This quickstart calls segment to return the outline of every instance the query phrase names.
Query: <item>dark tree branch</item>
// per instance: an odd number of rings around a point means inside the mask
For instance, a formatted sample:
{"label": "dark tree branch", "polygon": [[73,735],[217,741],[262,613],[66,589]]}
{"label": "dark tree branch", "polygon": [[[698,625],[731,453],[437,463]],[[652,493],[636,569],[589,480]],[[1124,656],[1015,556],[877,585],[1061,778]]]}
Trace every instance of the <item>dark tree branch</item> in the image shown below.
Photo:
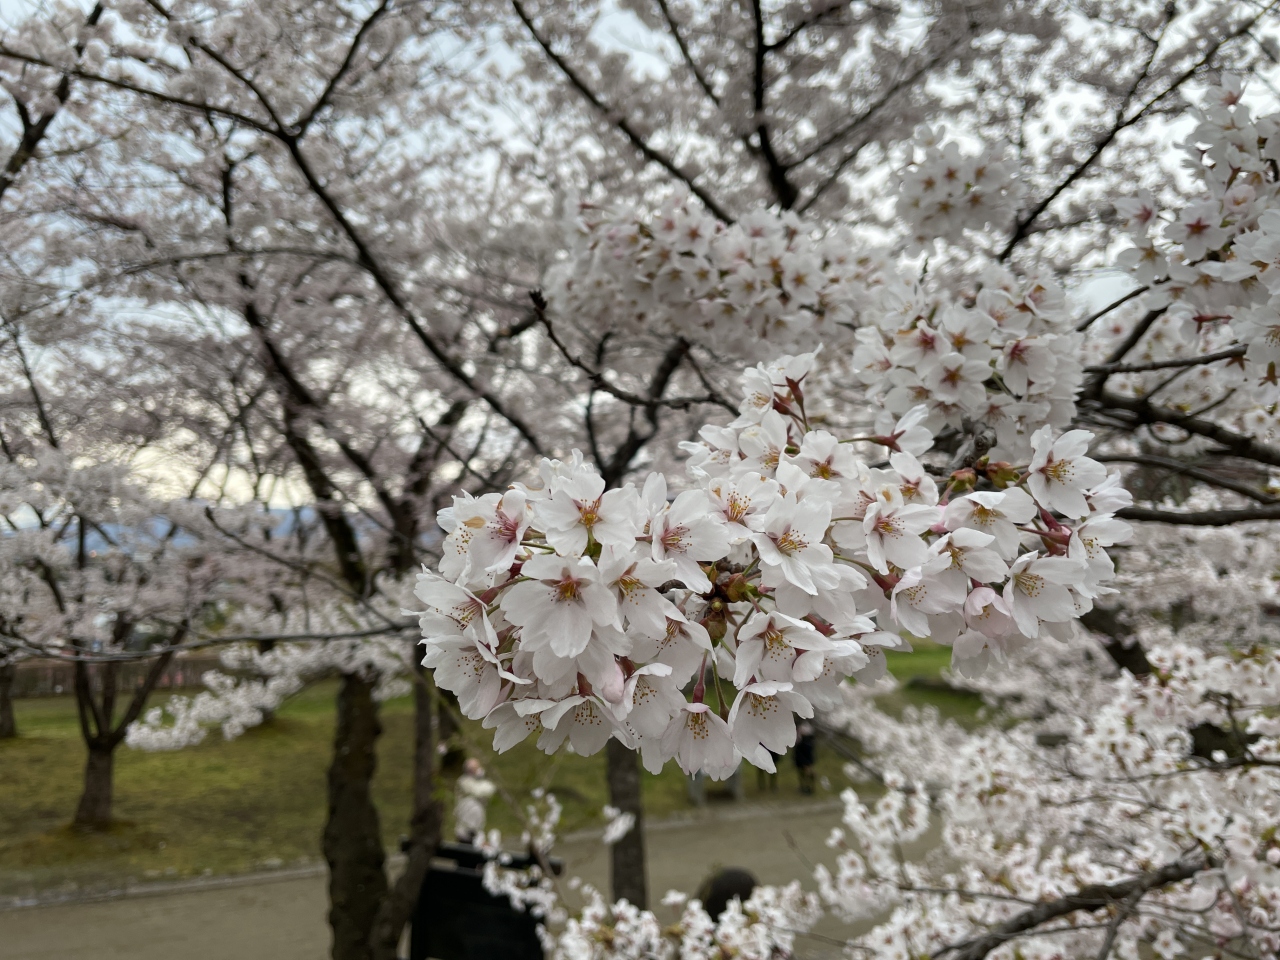
{"label": "dark tree branch", "polygon": [[1108,314],[1132,299],[1147,291],[1148,287],[1144,285],[1126,294],[1082,320],[1076,327],[1076,332],[1082,332],[1088,329],[1095,321]]}
{"label": "dark tree branch", "polygon": [[1130,463],[1169,470],[1176,475],[1183,475],[1202,482],[1231,491],[1263,504],[1272,504],[1280,502],[1276,498],[1247,485],[1221,476],[1199,466],[1182,462],[1175,459],[1146,454],[1124,455],[1111,455],[1101,454],[1093,457],[1100,462]]}
{"label": "dark tree branch", "polygon": [[1222,446],[1226,454],[1275,466],[1280,466],[1280,451],[1197,416],[1154,405],[1149,399],[1125,396],[1105,391],[1099,394],[1095,402],[1100,412],[1109,414],[1114,411],[1124,411],[1130,426],[1160,424],[1166,424],[1214,441]]}
{"label": "dark tree branch", "polygon": [[633,422],[624,441],[614,452],[608,463],[601,464],[601,475],[605,480],[608,487],[615,487],[625,475],[637,453],[656,435],[660,424],[661,398],[674,374],[690,351],[692,345],[681,336],[672,345],[663,357],[650,382],[647,401],[643,408],[648,428],[640,429]]}
{"label": "dark tree branch", "polygon": [[25,350],[21,343],[20,333],[16,325],[5,319],[4,324],[8,330],[25,379],[28,385],[42,430],[51,447],[55,449],[59,449],[59,441],[28,360]]}
{"label": "dark tree branch", "polygon": [[1118,345],[1108,357],[1104,364],[1109,366],[1119,363],[1137,344],[1154,323],[1167,311],[1166,306],[1149,310],[1134,327],[1122,343]]}
{"label": "dark tree branch", "polygon": [[771,142],[766,116],[766,58],[767,50],[764,38],[764,16],[760,0],[752,0],[752,14],[754,26],[753,112],[757,124],[756,131],[760,155],[765,165],[767,177],[779,206],[783,209],[791,209],[798,197],[798,191],[789,181],[786,168],[780,161]]}
{"label": "dark tree branch", "polygon": [[945,948],[933,954],[934,960],[950,956],[952,960],[981,960],[1002,944],[1047,922],[1081,911],[1091,912],[1116,904],[1122,904],[1149,891],[1187,880],[1211,866],[1205,859],[1197,858],[1167,865],[1129,880],[1113,884],[1094,884],[1083,887],[1076,893],[1032,907],[1000,925],[984,936]]}
{"label": "dark tree branch", "polygon": [[873,103],[858,116],[829,134],[802,154],[786,163],[787,169],[793,169],[802,165],[824,151],[845,139],[872,119],[900,92],[905,88],[914,85],[916,81],[939,62],[939,58],[925,62],[910,74],[896,82]]}
{"label": "dark tree branch", "polygon": [[1109,375],[1152,371],[1156,370],[1204,365],[1220,361],[1244,358],[1247,349],[1247,345],[1238,345],[1221,351],[1196,357],[1172,359],[1145,363],[1130,364],[1110,363],[1104,365],[1084,367],[1085,372]]}
{"label": "dark tree branch", "polygon": [[645,396],[622,389],[609,381],[602,370],[594,367],[572,353],[554,328],[546,312],[547,304],[540,291],[534,289],[530,295],[534,305],[534,315],[536,322],[542,325],[553,345],[565,360],[572,366],[585,374],[594,388],[634,407],[648,408],[654,406],[685,410],[699,404],[720,402],[710,390],[707,396],[681,397],[665,399],[651,395]]}
{"label": "dark tree branch", "polygon": [[[1213,42],[1196,62],[1176,77],[1159,93],[1144,103],[1133,113],[1127,117],[1120,113],[1104,135],[1095,142],[1088,156],[1041,199],[1026,215],[1019,219],[1010,238],[997,258],[1001,261],[1007,260],[1014,250],[1029,234],[1030,228],[1056,199],[1086,173],[1120,133],[1144,119],[1167,97],[1179,89],[1210,62],[1223,45],[1244,35],[1273,7],[1273,2],[1237,28]],[[1144,69],[1135,81],[1125,99],[1127,105],[1148,73]]]}
{"label": "dark tree branch", "polygon": [[[65,105],[70,96],[72,74],[64,71],[54,91],[58,106],[36,119],[29,114],[25,103],[14,95],[13,101],[21,122],[22,135],[17,146],[6,162],[0,174],[0,200],[11,185],[15,183],[22,169],[34,156],[37,149],[46,136],[61,107]],[[103,13],[103,5],[99,3],[92,8],[85,21],[86,32],[97,25]],[[84,41],[75,45],[77,56],[83,53]]]}
{"label": "dark tree branch", "polygon": [[275,136],[275,130],[269,122],[222,106],[175,96],[141,85],[75,68],[69,68],[44,58],[17,50],[0,43],[0,58],[6,58],[29,65],[56,70],[64,70],[72,78],[103,85],[126,92],[145,97],[203,115],[210,114],[232,120],[270,136]]}
{"label": "dark tree branch", "polygon": [[852,0],[836,0],[826,7],[801,20],[797,21],[789,30],[776,40],[766,45],[766,51],[773,53],[782,51],[802,33],[806,30],[821,23],[829,17],[848,8],[852,5]]}
{"label": "dark tree branch", "polygon": [[383,0],[361,24],[353,38],[340,65],[329,79],[323,91],[311,108],[294,124],[293,133],[299,138],[303,137],[319,113],[327,107],[338,85],[352,67],[357,52],[366,35],[372,28],[389,10],[391,0]]}
{"label": "dark tree branch", "polygon": [[[913,86],[920,78],[937,64],[937,59],[923,64],[909,75],[896,83],[858,117],[833,133],[801,156],[787,163],[786,168],[792,169],[801,165],[832,146],[846,139],[871,120],[905,88]],[[802,214],[808,211],[828,189],[836,183],[843,172],[856,158],[865,144],[859,144],[845,153],[825,179],[796,210]]]}
{"label": "dark tree branch", "polygon": [[109,746],[113,748],[123,740],[130,725],[136,721],[141,714],[148,698],[182,642],[188,627],[184,624],[178,627],[162,651],[157,654],[154,650],[150,651],[154,659],[146,675],[135,689],[129,703],[118,724],[109,734]]}
{"label": "dark tree branch", "polygon": [[1158,522],[1184,526],[1224,526],[1246,522],[1275,520],[1280,519],[1280,503],[1250,508],[1211,510],[1191,512],[1181,511],[1168,511],[1150,508],[1137,507],[1123,508],[1115,515],[1122,519],[1149,522]]}
{"label": "dark tree branch", "polygon": [[553,49],[549,41],[538,31],[521,0],[511,0],[513,9],[537,44],[585,100],[605,117],[608,123],[620,131],[627,139],[647,160],[660,166],[682,183],[700,200],[710,213],[725,223],[733,223],[733,218],[706,190],[701,187],[669,157],[649,144],[626,118],[610,107],[601,99],[571,65]]}
{"label": "dark tree branch", "polygon": [[667,26],[695,80],[713,104],[719,108],[721,101],[695,61],[689,48],[671,12],[667,0],[656,0]]}
{"label": "dark tree branch", "polygon": [[[173,96],[140,85],[101,76],[76,69],[67,71],[71,76],[102,84],[205,115],[210,114],[230,119],[256,130],[280,142],[286,149],[309,189],[330,214],[356,251],[356,259],[430,354],[452,377],[488,404],[520,434],[536,453],[542,452],[539,441],[524,419],[509,409],[507,404],[466,371],[462,363],[451,356],[428,330],[409,305],[388,270],[379,260],[341,207],[320,180],[302,151],[298,138],[291,133],[257,86],[215,51],[198,42],[191,46],[205,53],[253,93],[271,120],[264,121],[232,109]],[[59,70],[58,64],[0,45],[0,57]]]}

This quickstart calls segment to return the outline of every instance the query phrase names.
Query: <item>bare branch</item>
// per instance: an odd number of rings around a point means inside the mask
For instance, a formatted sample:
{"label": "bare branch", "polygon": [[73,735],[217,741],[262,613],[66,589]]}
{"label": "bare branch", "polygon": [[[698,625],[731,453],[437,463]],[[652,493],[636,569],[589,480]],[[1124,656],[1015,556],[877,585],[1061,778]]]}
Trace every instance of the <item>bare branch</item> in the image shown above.
{"label": "bare branch", "polygon": [[[75,68],[65,68],[66,75],[76,79],[103,85],[126,92],[150,98],[174,106],[204,114],[210,114],[230,119],[263,133],[275,135],[271,123],[234,110],[214,104],[171,95],[145,86]],[[62,65],[38,56],[16,50],[0,42],[0,58],[7,58],[22,63],[57,70],[64,70]]]}
{"label": "bare branch", "polygon": [[711,392],[706,396],[682,397],[663,399],[659,396],[644,396],[627,391],[611,383],[602,371],[592,366],[572,353],[557,333],[546,313],[546,303],[540,291],[534,289],[530,295],[534,305],[534,320],[542,325],[552,343],[560,354],[570,365],[584,373],[594,388],[631,406],[647,408],[655,406],[684,410],[699,404],[719,402],[718,396]]}
{"label": "bare branch", "polygon": [[1089,328],[1095,321],[1108,314],[1130,300],[1147,291],[1148,287],[1144,285],[1126,294],[1082,320],[1076,327],[1076,332],[1082,332]]}
{"label": "bare branch", "polygon": [[1259,503],[1270,504],[1280,502],[1277,498],[1266,494],[1247,485],[1221,476],[1201,467],[1174,459],[1145,454],[1123,455],[1098,454],[1093,458],[1101,462],[1132,463],[1145,466],[1166,469],[1177,475],[1183,475],[1208,484],[1237,493]]}
{"label": "bare branch", "polygon": [[695,61],[671,12],[667,0],[656,0],[667,26],[695,80],[713,103],[719,108],[721,101]]}
{"label": "bare branch", "polygon": [[1085,372],[1109,375],[1152,371],[1157,370],[1204,365],[1224,360],[1243,359],[1247,349],[1247,345],[1238,345],[1221,351],[1196,357],[1180,358],[1134,364],[1111,363],[1102,365],[1085,367]]}
{"label": "bare branch", "polygon": [[1186,526],[1226,526],[1238,523],[1274,520],[1280,519],[1280,504],[1250,508],[1211,510],[1190,512],[1178,511],[1169,511],[1140,507],[1132,507],[1119,510],[1116,515],[1122,519],[1149,522],[1156,522]]}
{"label": "bare branch", "polygon": [[766,49],[770,52],[781,52],[804,31],[819,24],[829,17],[850,7],[853,0],[836,0],[826,7],[797,22],[784,34],[776,40],[766,45]]}
{"label": "bare branch", "polygon": [[1110,415],[1119,410],[1127,414],[1131,425],[1167,424],[1216,442],[1230,455],[1280,467],[1280,451],[1193,414],[1188,414],[1155,405],[1145,398],[1129,397],[1109,392],[1101,392],[1096,399],[1084,403],[1096,403],[1100,412]]}
{"label": "bare branch", "polygon": [[[66,104],[71,92],[71,74],[64,71],[54,91],[54,95],[58,105],[38,118],[31,118],[23,101],[14,96],[13,101],[19,114],[23,131],[20,141],[0,172],[0,199],[16,180],[24,166],[33,158],[38,147],[47,135],[50,126],[55,119],[61,107]],[[88,14],[84,25],[88,28],[94,28],[102,17],[103,9],[102,3],[97,3]],[[83,53],[83,39],[75,47],[77,55]]]}
{"label": "bare branch", "polygon": [[550,43],[537,29],[520,0],[512,0],[513,8],[535,41],[571,84],[613,126],[618,129],[639,152],[649,161],[657,164],[689,188],[692,192],[714,216],[726,223],[732,223],[733,219],[707,191],[701,187],[669,157],[649,144],[626,118],[610,107],[596,94],[566,59],[554,51]]}
{"label": "bare branch", "polygon": [[753,114],[757,122],[756,131],[760,155],[765,164],[768,179],[777,201],[782,209],[790,209],[798,197],[798,191],[789,181],[786,168],[779,160],[772,144],[766,120],[766,55],[768,51],[764,39],[764,16],[760,0],[752,0],[752,14],[754,25]]}
{"label": "bare branch", "polygon": [[1085,886],[1073,894],[1041,904],[1022,912],[981,937],[945,948],[933,954],[934,960],[950,955],[953,960],[982,960],[993,950],[1010,940],[1053,920],[1081,911],[1093,911],[1118,903],[1123,903],[1133,896],[1189,879],[1212,866],[1205,858],[1197,858],[1170,864],[1132,879],[1113,884],[1096,884]]}
{"label": "bare branch", "polygon": [[338,85],[353,65],[356,53],[366,35],[372,28],[386,13],[390,6],[391,0],[383,0],[360,25],[349,46],[342,62],[329,80],[321,94],[307,113],[296,121],[293,131],[296,136],[303,137],[318,114],[326,108]]}
{"label": "bare branch", "polygon": [[647,430],[640,430],[633,423],[626,438],[607,463],[601,465],[601,475],[609,487],[616,486],[628,470],[634,457],[656,434],[660,425],[660,414],[661,398],[673,376],[691,349],[691,343],[681,336],[672,345],[663,357],[650,382],[647,401],[643,408],[648,425]]}
{"label": "bare branch", "polygon": [[[1001,261],[1007,260],[1019,243],[1028,236],[1031,227],[1053,202],[1087,172],[1120,133],[1144,119],[1164,99],[1179,89],[1209,63],[1225,44],[1246,34],[1274,6],[1273,2],[1237,28],[1210,44],[1205,52],[1197,61],[1176,77],[1159,93],[1145,102],[1134,112],[1127,117],[1120,114],[1104,135],[1096,141],[1089,155],[1039,201],[1026,215],[1019,219],[1010,238],[997,258]],[[1142,70],[1125,99],[1126,104],[1147,74],[1147,70]]]}

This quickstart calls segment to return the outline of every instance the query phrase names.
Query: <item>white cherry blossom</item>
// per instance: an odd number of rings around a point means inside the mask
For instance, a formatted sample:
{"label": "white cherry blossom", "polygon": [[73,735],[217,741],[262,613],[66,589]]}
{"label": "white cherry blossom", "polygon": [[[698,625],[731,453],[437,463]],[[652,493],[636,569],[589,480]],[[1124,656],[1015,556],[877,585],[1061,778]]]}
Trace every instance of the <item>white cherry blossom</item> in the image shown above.
{"label": "white cherry blossom", "polygon": [[522,567],[521,576],[527,579],[515,584],[503,595],[501,606],[508,620],[521,628],[525,643],[531,646],[547,646],[559,657],[575,657],[587,648],[594,626],[616,624],[619,615],[617,600],[602,579],[599,569],[587,557],[569,558],[544,554],[530,557]]}

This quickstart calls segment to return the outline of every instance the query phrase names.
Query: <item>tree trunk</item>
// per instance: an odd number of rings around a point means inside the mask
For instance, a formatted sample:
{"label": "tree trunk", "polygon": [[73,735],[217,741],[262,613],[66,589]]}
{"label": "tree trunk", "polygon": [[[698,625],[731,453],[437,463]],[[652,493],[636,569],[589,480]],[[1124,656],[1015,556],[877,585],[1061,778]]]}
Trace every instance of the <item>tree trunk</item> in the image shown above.
{"label": "tree trunk", "polygon": [[1080,618],[1081,624],[1095,633],[1109,638],[1103,644],[1105,650],[1119,668],[1127,670],[1136,677],[1152,674],[1153,669],[1141,645],[1135,640],[1130,639],[1132,631],[1119,612],[1096,607]]}
{"label": "tree trunk", "polygon": [[337,722],[332,763],[328,775],[328,816],[323,835],[323,851],[329,866],[330,922],[333,937],[332,960],[372,960],[371,942],[374,924],[388,887],[378,813],[371,796],[371,785],[376,767],[376,743],[381,730],[373,694],[374,682],[353,674],[343,675],[337,701]]}
{"label": "tree trunk", "polygon": [[12,700],[12,689],[15,681],[17,668],[15,663],[7,663],[0,666],[0,740],[13,738],[17,737],[17,729]]}
{"label": "tree trunk", "polygon": [[109,826],[112,819],[114,746],[97,742],[90,743],[85,767],[83,792],[74,817],[73,826],[78,828],[100,830]]}
{"label": "tree trunk", "polygon": [[409,843],[404,870],[384,900],[373,931],[372,946],[374,960],[395,960],[401,935],[412,915],[431,860],[440,842],[443,819],[442,804],[436,795],[434,769],[437,718],[433,686],[420,664],[416,664],[414,688],[415,708],[415,729],[413,811],[411,816]]}
{"label": "tree trunk", "polygon": [[607,744],[607,774],[611,806],[634,815],[636,821],[631,831],[612,846],[610,872],[613,900],[625,899],[640,909],[647,909],[647,876],[640,768],[637,753],[612,737]]}

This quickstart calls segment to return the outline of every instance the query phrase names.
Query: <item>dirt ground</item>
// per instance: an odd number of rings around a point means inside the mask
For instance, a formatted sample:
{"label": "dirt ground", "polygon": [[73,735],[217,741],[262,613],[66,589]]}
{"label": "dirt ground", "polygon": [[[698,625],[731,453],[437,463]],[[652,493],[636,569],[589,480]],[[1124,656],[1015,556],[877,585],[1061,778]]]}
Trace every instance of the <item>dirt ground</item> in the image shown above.
{"label": "dirt ground", "polygon": [[[308,876],[250,880],[232,885],[192,887],[106,901],[21,908],[0,912],[0,960],[61,960],[74,956],[92,956],[97,960],[321,960],[327,955],[325,876],[318,871]],[[813,865],[835,859],[824,843],[840,816],[837,803],[722,808],[680,820],[654,824],[648,832],[651,899],[655,904],[669,888],[693,891],[707,873],[721,866],[745,867],[765,884],[800,879],[810,886]],[[565,862],[565,876],[576,875],[604,889],[607,885],[608,851],[596,837],[570,837],[555,850]],[[837,955],[830,945],[812,938],[798,943],[797,957],[816,960]],[[840,934],[826,923],[819,930],[828,935]]]}

